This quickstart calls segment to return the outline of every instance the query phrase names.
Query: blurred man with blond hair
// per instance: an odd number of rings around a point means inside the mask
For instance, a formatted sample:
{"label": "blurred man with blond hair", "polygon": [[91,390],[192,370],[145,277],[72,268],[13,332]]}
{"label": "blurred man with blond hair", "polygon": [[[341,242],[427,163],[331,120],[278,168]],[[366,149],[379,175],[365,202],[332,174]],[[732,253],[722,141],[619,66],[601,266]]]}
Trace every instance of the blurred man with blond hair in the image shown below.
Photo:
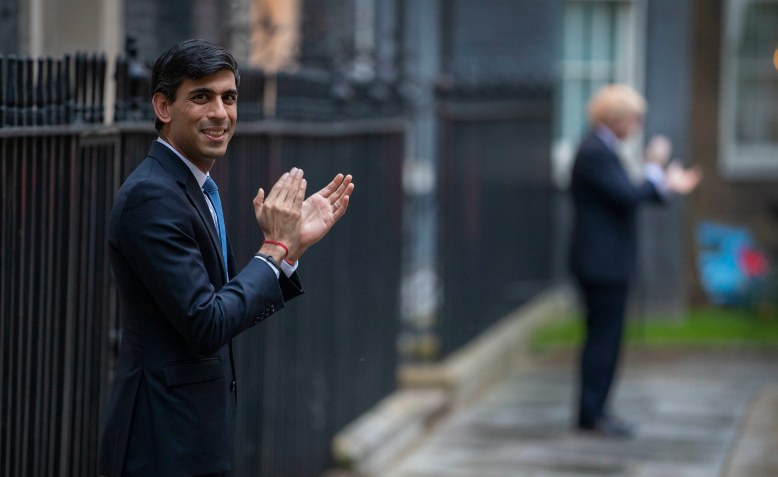
{"label": "blurred man with blond hair", "polygon": [[591,131],[586,134],[579,147],[572,170],[571,189],[575,211],[570,253],[570,266],[579,288],[586,314],[586,337],[581,354],[577,425],[579,429],[611,437],[631,437],[634,433],[634,426],[607,411],[607,401],[619,359],[629,286],[636,273],[637,241],[637,211],[642,202],[663,202],[673,194],[689,194],[697,185],[701,177],[697,170],[687,170],[674,163],[668,164],[672,150],[669,140],[661,136],[651,139],[644,157],[644,179],[637,183],[631,181],[619,156],[620,143],[641,130],[647,106],[644,98],[631,87],[621,84],[612,84],[602,88],[591,98],[588,109]]}

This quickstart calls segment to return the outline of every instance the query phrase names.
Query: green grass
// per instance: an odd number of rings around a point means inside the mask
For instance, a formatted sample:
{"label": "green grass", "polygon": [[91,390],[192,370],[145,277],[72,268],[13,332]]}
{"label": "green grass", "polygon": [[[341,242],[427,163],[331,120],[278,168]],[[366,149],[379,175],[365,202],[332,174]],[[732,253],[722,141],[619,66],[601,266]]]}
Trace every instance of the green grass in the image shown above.
{"label": "green grass", "polygon": [[[657,347],[668,346],[721,346],[774,347],[778,350],[778,318],[759,318],[752,310],[724,308],[693,309],[683,318],[654,317],[628,320],[625,338],[628,343]],[[532,349],[538,351],[553,348],[578,346],[581,342],[583,335],[583,322],[581,316],[575,315],[562,318],[538,329],[533,335],[530,342]]]}

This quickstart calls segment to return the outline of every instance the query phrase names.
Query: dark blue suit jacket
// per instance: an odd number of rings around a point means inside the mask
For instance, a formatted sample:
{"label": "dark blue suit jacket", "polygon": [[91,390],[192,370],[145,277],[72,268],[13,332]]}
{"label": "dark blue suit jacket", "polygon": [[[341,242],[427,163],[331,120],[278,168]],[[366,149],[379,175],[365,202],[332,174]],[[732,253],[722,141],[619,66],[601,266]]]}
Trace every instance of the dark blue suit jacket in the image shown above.
{"label": "dark blue suit jacket", "polygon": [[186,477],[231,469],[234,450],[236,388],[230,341],[234,336],[284,307],[284,302],[303,292],[298,276],[276,278],[269,264],[254,258],[241,270],[236,269],[234,256],[229,246],[228,261],[231,280],[227,282],[217,233],[203,193],[187,166],[166,146],[155,140],[147,157],[127,179],[118,192],[110,217],[109,240],[110,260],[118,288],[122,337],[113,387],[104,415],[101,433],[99,471],[102,475],[119,476],[125,467],[138,475]]}
{"label": "dark blue suit jacket", "polygon": [[583,140],[576,155],[572,173],[571,188],[575,211],[569,260],[571,269],[576,278],[586,283],[626,283],[636,272],[637,248],[637,213],[639,204],[644,201],[660,202],[662,198],[652,183],[648,181],[636,186],[629,178],[616,153],[594,132],[590,132]]}

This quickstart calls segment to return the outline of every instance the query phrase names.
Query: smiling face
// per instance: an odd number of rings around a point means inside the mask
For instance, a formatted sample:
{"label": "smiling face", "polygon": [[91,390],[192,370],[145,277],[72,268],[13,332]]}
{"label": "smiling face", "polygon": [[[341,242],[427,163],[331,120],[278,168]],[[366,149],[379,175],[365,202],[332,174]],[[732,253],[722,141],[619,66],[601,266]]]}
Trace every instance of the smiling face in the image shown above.
{"label": "smiling face", "polygon": [[237,92],[235,76],[233,72],[225,69],[196,80],[186,79],[182,82],[176,91],[175,99],[171,102],[163,93],[158,92],[153,96],[152,101],[157,117],[163,124],[160,134],[167,142],[204,172],[209,171],[217,159],[223,157],[234,131],[237,119]]}

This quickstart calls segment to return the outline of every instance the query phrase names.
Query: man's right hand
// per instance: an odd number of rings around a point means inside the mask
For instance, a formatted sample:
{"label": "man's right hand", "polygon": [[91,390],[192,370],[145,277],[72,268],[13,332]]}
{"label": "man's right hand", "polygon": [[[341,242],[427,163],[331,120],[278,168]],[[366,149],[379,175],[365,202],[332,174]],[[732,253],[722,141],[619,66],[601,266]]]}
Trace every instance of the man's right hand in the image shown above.
{"label": "man's right hand", "polygon": [[[265,198],[265,191],[261,187],[253,200],[256,218],[266,241],[280,242],[290,249],[296,249],[299,239],[302,206],[305,195],[307,184],[301,169],[294,167],[289,172],[282,175]],[[260,248],[260,252],[272,256],[279,264],[286,256],[287,251],[277,245],[266,243]]]}

